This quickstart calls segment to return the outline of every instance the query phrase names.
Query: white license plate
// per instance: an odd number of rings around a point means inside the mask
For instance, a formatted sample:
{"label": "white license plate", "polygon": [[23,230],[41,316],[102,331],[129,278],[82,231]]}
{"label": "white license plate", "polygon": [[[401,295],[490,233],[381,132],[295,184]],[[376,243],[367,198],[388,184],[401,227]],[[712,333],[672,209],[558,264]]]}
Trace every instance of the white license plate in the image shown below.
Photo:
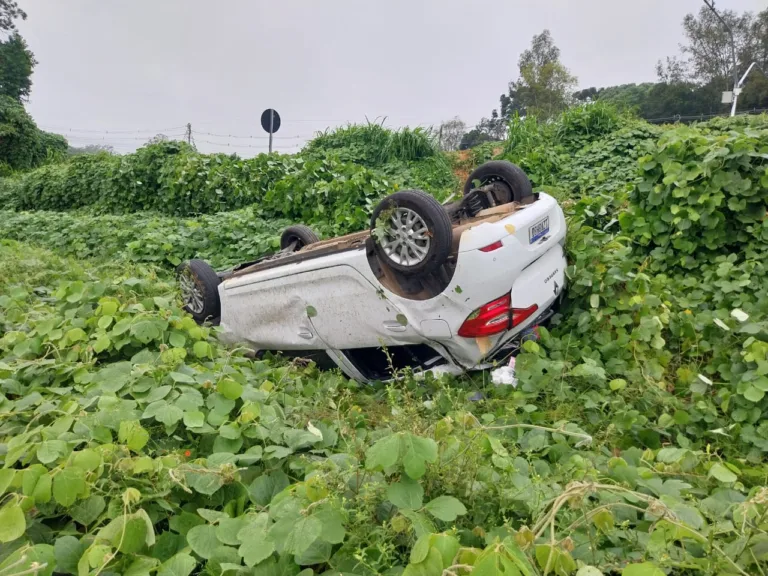
{"label": "white license plate", "polygon": [[547,217],[532,225],[529,229],[529,243],[531,244],[535,242],[540,239],[548,233],[550,229],[549,226],[549,218]]}

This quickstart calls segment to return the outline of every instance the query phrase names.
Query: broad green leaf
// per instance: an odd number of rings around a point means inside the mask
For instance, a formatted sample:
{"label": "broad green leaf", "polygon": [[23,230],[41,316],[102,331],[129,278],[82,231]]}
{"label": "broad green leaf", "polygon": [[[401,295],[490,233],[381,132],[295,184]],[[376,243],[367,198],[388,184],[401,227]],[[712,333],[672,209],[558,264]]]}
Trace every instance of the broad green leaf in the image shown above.
{"label": "broad green leaf", "polygon": [[545,544],[535,546],[535,556],[540,568],[544,571],[548,565],[550,573],[559,576],[568,576],[577,569],[576,563],[568,552],[558,547]]}
{"label": "broad green leaf", "polygon": [[726,483],[732,483],[737,481],[738,479],[737,475],[724,465],[718,462],[713,465],[710,469],[708,473],[708,477],[713,477],[721,482]]}
{"label": "broad green leaf", "polygon": [[654,564],[649,562],[642,562],[644,563],[632,564],[627,565],[622,571],[621,576],[665,576],[664,572]]}
{"label": "broad green leaf", "polygon": [[13,480],[16,473],[13,469],[4,468],[0,470],[0,496],[4,493],[10,485]]}
{"label": "broad green leaf", "polygon": [[346,533],[344,525],[344,518],[341,512],[329,504],[322,504],[316,508],[313,517],[320,521],[322,525],[321,539],[332,544],[339,544],[343,542]]}
{"label": "broad green leaf", "polygon": [[208,524],[192,527],[187,534],[187,541],[194,552],[203,558],[208,559],[212,556],[214,552],[220,545],[219,541],[216,535],[216,528]]}
{"label": "broad green leaf", "polygon": [[[429,548],[426,556],[423,561],[416,563],[410,563],[403,572],[401,576],[441,576],[444,567],[440,551],[435,548]],[[510,574],[509,576],[514,576],[514,574]]]}
{"label": "broad green leaf", "polygon": [[366,468],[371,469],[381,469],[385,470],[394,466],[397,462],[399,457],[401,444],[401,437],[397,434],[391,434],[380,439],[366,451]]}
{"label": "broad green leaf", "polygon": [[96,470],[101,465],[102,461],[101,456],[95,451],[91,449],[86,449],[73,453],[71,456],[71,461],[73,466],[80,468],[86,472],[90,472]]}
{"label": "broad green leaf", "polygon": [[241,545],[238,552],[247,566],[254,566],[260,563],[272,555],[275,550],[275,545],[274,541],[268,532],[270,520],[267,514],[259,514],[248,522],[237,534],[237,538]]}
{"label": "broad green leaf", "polygon": [[429,518],[422,513],[406,509],[400,511],[403,516],[410,520],[417,538],[419,538],[426,534],[429,534],[435,532],[436,528]]}
{"label": "broad green leaf", "polygon": [[230,378],[224,378],[217,384],[217,391],[226,398],[232,400],[237,400],[242,395],[243,389],[242,385]]}
{"label": "broad green leaf", "polygon": [[24,513],[18,502],[12,500],[0,508],[0,542],[5,543],[11,542],[22,536],[26,529],[26,522]]}
{"label": "broad green leaf", "polygon": [[283,543],[284,552],[289,554],[300,555],[322,534],[322,522],[313,516],[307,516],[299,519],[295,524]]}
{"label": "broad green leaf", "polygon": [[425,509],[432,515],[441,520],[448,522],[454,521],[459,515],[463,515],[467,513],[465,506],[456,498],[449,496],[439,496],[425,505]]}
{"label": "broad green leaf", "polygon": [[221,474],[215,471],[212,471],[200,466],[191,464],[187,466],[188,470],[185,475],[189,487],[202,494],[211,495],[220,489],[224,484],[224,480]]}
{"label": "broad green leaf", "polygon": [[192,572],[197,564],[197,563],[193,557],[185,553],[181,553],[175,555],[160,566],[157,572],[157,576],[189,576]]}
{"label": "broad green leaf", "polygon": [[122,421],[119,428],[118,437],[119,441],[135,452],[141,451],[147,443],[149,438],[149,434],[147,430],[143,428],[138,421],[133,420],[131,421]]}
{"label": "broad green leaf", "polygon": [[60,573],[64,573],[76,575],[78,562],[88,547],[86,543],[82,542],[73,536],[67,535],[56,539],[54,546],[54,551],[56,562],[56,571]]}
{"label": "broad green leaf", "polygon": [[390,485],[387,490],[387,497],[391,503],[400,508],[407,508],[416,510],[422,507],[424,490],[419,483],[411,480],[404,476],[401,481]]}
{"label": "broad green leaf", "polygon": [[193,352],[197,358],[213,358],[213,349],[209,343],[204,341],[199,341],[194,344],[193,348]]}
{"label": "broad green leaf", "polygon": [[522,576],[520,571],[509,556],[503,550],[492,547],[480,554],[475,562],[472,572],[475,576]]}
{"label": "broad green leaf", "polygon": [[614,518],[612,512],[607,509],[603,509],[591,516],[592,521],[599,530],[604,533],[607,534],[613,530],[614,524]]}
{"label": "broad green leaf", "polygon": [[53,546],[46,544],[36,544],[31,546],[21,546],[6,556],[0,565],[0,572],[5,576],[19,576],[23,575],[46,576],[52,576],[55,565],[55,554]]}
{"label": "broad green leaf", "polygon": [[410,557],[410,563],[415,564],[423,562],[429,553],[431,545],[431,540],[432,534],[424,534],[418,538],[411,550]]}
{"label": "broad green leaf", "polygon": [[174,331],[169,336],[169,343],[174,347],[180,348],[184,348],[186,343],[186,337],[182,333]]}
{"label": "broad green leaf", "polygon": [[205,423],[205,416],[203,412],[199,411],[189,411],[183,413],[183,421],[185,426],[189,428],[197,428],[202,427]]}
{"label": "broad green leaf", "polygon": [[145,546],[147,541],[148,533],[146,522],[141,518],[135,515],[127,515],[116,518],[119,527],[111,539],[112,546],[121,552],[127,554],[135,554],[142,550]]}
{"label": "broad green leaf", "polygon": [[238,538],[238,534],[248,523],[246,517],[239,517],[237,518],[225,518],[221,520],[216,528],[216,535],[219,541],[228,545],[238,545],[242,544]]}
{"label": "broad green leaf", "polygon": [[98,494],[93,494],[86,499],[76,502],[69,510],[69,515],[77,522],[85,526],[89,525],[96,521],[106,508],[106,503],[104,498]]}
{"label": "broad green leaf", "polygon": [[182,420],[184,413],[181,409],[176,406],[166,404],[160,408],[155,415],[156,420],[168,426],[172,426]]}
{"label": "broad green leaf", "polygon": [[49,440],[42,443],[37,449],[37,457],[40,462],[44,464],[49,464],[54,462],[65,455],[68,451],[67,443],[61,440]]}
{"label": "broad green leaf", "polygon": [[434,463],[437,459],[438,452],[436,443],[430,439],[407,433],[403,435],[403,465],[408,476],[413,479],[418,479],[422,477],[426,470],[426,463]]}
{"label": "broad green leaf", "polygon": [[68,467],[59,471],[53,479],[53,496],[57,503],[66,508],[74,504],[86,487],[84,471],[78,468]]}
{"label": "broad green leaf", "polygon": [[593,566],[583,566],[576,572],[576,576],[604,576],[603,572],[597,568]]}
{"label": "broad green leaf", "polygon": [[434,534],[430,536],[430,543],[431,547],[436,549],[440,552],[443,562],[443,566],[447,567],[452,565],[455,558],[461,546],[459,541],[454,535],[444,533],[442,534]]}
{"label": "broad green leaf", "polygon": [[327,563],[330,558],[333,547],[330,543],[320,539],[313,542],[303,553],[294,557],[294,561],[300,566],[309,566]]}

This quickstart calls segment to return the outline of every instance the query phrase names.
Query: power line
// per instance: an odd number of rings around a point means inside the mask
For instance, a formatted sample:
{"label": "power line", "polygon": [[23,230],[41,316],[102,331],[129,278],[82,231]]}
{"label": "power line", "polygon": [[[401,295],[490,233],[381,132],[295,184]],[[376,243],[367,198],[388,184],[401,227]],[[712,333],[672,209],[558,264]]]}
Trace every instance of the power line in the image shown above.
{"label": "power line", "polygon": [[[700,120],[701,121],[718,117],[729,117],[731,113],[715,113],[713,114],[681,115],[677,115],[659,118],[643,118],[646,122],[653,123],[680,122]],[[761,114],[768,111],[768,108],[761,108],[744,111],[737,113],[737,116]]]}
{"label": "power line", "polygon": [[[244,148],[263,149],[266,147],[264,144],[260,145],[243,144],[239,144],[218,142],[214,142],[207,140],[196,139],[200,143],[210,144],[215,146],[226,147]],[[279,148],[284,149],[288,149],[297,148],[302,145],[298,143],[293,145],[280,146]]]}
{"label": "power line", "polygon": [[[232,134],[218,134],[214,133],[206,132],[195,131],[196,134],[204,135],[208,136],[225,138],[242,139],[269,139],[269,136],[240,135]],[[298,139],[311,137],[314,135],[297,135],[293,136],[273,136],[274,139]]]}
{"label": "power line", "polygon": [[40,128],[47,130],[61,130],[67,132],[85,133],[106,134],[138,134],[142,133],[157,134],[169,131],[182,130],[186,128],[184,125],[180,126],[170,127],[158,129],[147,129],[125,130],[98,130],[73,128],[46,126],[41,125]]}

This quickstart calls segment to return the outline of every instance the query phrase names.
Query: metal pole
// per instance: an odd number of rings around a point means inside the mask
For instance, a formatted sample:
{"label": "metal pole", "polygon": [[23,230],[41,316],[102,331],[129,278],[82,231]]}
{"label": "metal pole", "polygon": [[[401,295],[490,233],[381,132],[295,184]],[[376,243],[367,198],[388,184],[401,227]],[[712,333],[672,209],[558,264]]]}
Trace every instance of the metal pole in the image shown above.
{"label": "metal pole", "polygon": [[270,119],[269,142],[269,152],[271,155],[272,151],[274,122],[274,112],[271,108],[270,111]]}
{"label": "metal pole", "polygon": [[736,93],[738,86],[738,72],[735,51],[735,42],[733,32],[729,25],[727,23],[717,11],[714,4],[714,0],[703,0],[709,9],[713,12],[723,25],[730,36],[733,76],[733,86],[734,94],[733,103],[731,111],[731,116],[735,116],[738,96]]}

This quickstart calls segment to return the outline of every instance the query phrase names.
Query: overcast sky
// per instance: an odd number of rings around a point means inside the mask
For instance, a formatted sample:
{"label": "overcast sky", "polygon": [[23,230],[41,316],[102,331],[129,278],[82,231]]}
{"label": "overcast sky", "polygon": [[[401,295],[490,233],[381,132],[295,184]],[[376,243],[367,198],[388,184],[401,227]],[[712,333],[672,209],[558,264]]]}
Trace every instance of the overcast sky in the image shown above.
{"label": "overcast sky", "polygon": [[[284,120],[275,145],[284,152],[294,151],[318,129],[387,116],[388,126],[435,124],[458,115],[471,126],[496,107],[509,81],[517,78],[517,59],[535,35],[548,27],[561,51],[562,62],[579,78],[579,88],[655,80],[655,61],[678,52],[684,14],[699,10],[702,0],[106,0],[18,0],[30,17],[19,26],[39,62],[28,109],[41,127],[66,134],[74,146],[105,141],[120,151],[130,150],[159,130],[171,135],[182,134],[184,125],[191,122],[200,151],[235,151],[246,156],[267,149],[258,118],[266,107],[276,108]],[[718,8],[757,12],[766,8],[768,0],[718,0]],[[143,131],[139,133],[99,134],[105,131]],[[240,139],[225,137],[229,134],[260,137]]]}

